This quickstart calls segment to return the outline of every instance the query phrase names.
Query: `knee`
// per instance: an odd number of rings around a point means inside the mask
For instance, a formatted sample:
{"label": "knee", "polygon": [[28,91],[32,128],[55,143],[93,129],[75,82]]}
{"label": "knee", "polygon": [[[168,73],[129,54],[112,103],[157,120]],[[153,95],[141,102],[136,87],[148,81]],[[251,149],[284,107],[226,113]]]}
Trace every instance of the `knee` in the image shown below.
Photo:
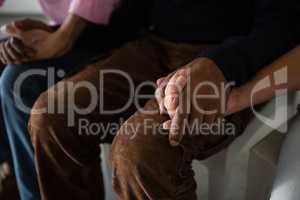
{"label": "knee", "polygon": [[40,94],[40,95],[35,102],[31,110],[28,125],[28,130],[33,140],[38,137],[40,141],[41,140],[48,140],[50,136],[56,138],[60,136],[56,134],[59,130],[65,128],[66,118],[66,112],[58,112],[54,105],[65,102],[58,102],[58,99],[63,99],[59,96],[63,94],[57,88],[53,87],[46,91]]}
{"label": "knee", "polygon": [[136,122],[136,118],[139,118],[134,116],[124,123],[118,132],[113,142],[112,146],[111,157],[111,161],[113,172],[112,183],[113,181],[113,188],[118,194],[124,185],[124,183],[128,184],[132,184],[135,182],[133,177],[145,176],[142,173],[147,173],[147,166],[151,166],[150,161],[154,159],[154,155],[151,151],[148,145],[151,145],[149,140],[146,139],[147,135],[142,133],[142,127],[138,127],[138,122]]}
{"label": "knee", "polygon": [[[160,128],[161,120],[159,117],[150,117],[139,113],[135,113],[127,122],[122,125],[115,138],[112,146],[111,159],[112,165],[116,173],[126,177],[126,174],[139,173],[143,173],[151,166],[156,166],[157,164],[171,148],[168,141],[168,137],[166,132]],[[163,153],[160,152],[165,150],[165,152]],[[178,150],[174,149],[176,151]]]}
{"label": "knee", "polygon": [[35,103],[31,111],[30,118],[28,124],[28,129],[32,139],[34,142],[39,136],[39,139],[45,139],[50,136],[49,135],[47,130],[52,127],[52,119],[50,119],[51,116],[47,110],[48,103],[47,92],[43,92],[39,97]]}
{"label": "knee", "polygon": [[13,105],[18,106],[19,109],[28,113],[29,113],[33,103],[34,103],[34,98],[37,98],[41,87],[41,84],[36,77],[32,77],[29,70],[31,66],[23,65],[7,65],[3,72],[1,76],[0,91],[1,98],[5,100],[3,106],[11,106]]}
{"label": "knee", "polygon": [[[165,181],[170,186],[178,176],[178,170],[182,170],[183,156],[183,150],[179,147],[171,147],[169,143],[167,132],[160,128],[160,123],[165,120],[160,116],[151,117],[138,113],[137,113],[123,124],[115,138],[112,147],[111,158],[113,174],[113,179],[112,177],[114,191],[123,196],[124,188],[129,187],[139,187],[141,183],[145,186],[150,183],[148,181],[155,181],[161,179]],[[143,177],[152,177],[147,180]],[[150,184],[149,187],[153,187]]]}

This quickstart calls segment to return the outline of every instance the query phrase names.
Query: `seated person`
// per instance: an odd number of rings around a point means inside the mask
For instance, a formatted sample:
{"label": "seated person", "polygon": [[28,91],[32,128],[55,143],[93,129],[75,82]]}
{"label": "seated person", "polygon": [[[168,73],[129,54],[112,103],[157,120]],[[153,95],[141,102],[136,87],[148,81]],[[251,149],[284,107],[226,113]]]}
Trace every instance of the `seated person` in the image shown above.
{"label": "seated person", "polygon": [[[31,108],[36,100],[42,92],[69,73],[75,70],[85,66],[93,61],[93,59],[113,47],[117,46],[118,40],[112,40],[113,36],[112,28],[108,28],[107,24],[114,5],[114,1],[100,1],[94,0],[90,1],[72,0],[74,1],[64,0],[55,1],[47,0],[40,0],[45,16],[49,17],[51,21],[49,25],[42,22],[28,19],[14,22],[8,25],[3,30],[10,36],[0,42],[0,64],[2,73],[0,79],[1,101],[0,120],[5,122],[5,128],[1,127],[0,160],[4,162],[12,158],[14,170],[21,199],[24,200],[35,200],[40,199],[37,179],[34,164],[34,156],[33,149],[27,129],[28,120]],[[23,82],[21,87],[19,93],[14,91],[16,80],[23,74],[27,74],[27,78]],[[18,38],[18,35],[22,35],[27,38]],[[1,138],[8,138],[8,142]],[[4,0],[0,0],[1,5]],[[26,45],[30,43],[30,47]]]}
{"label": "seated person", "polygon": [[[73,76],[66,78],[53,87],[42,93],[35,104],[30,118],[29,129],[35,151],[36,167],[42,199],[99,199],[103,194],[101,188],[102,180],[96,171],[100,171],[99,144],[113,141],[112,152],[113,187],[121,200],[147,199],[196,199],[194,174],[191,168],[191,162],[195,159],[205,159],[225,147],[242,132],[251,116],[248,112],[240,112],[226,117],[226,101],[232,81],[241,86],[251,79],[259,70],[296,45],[297,38],[294,23],[295,18],[298,14],[294,13],[295,1],[289,1],[284,3],[268,0],[255,0],[227,2],[211,1],[154,1],[123,0],[120,7],[126,6],[126,12],[121,12],[126,25],[135,24],[129,28],[141,33],[138,38],[118,48],[107,59],[102,59]],[[231,129],[226,132],[212,128],[208,131],[186,130],[182,124],[187,121],[189,125],[194,123],[210,125],[224,117],[222,122]],[[187,72],[189,81],[178,97],[167,97],[162,95],[170,89],[164,86],[170,82],[181,83],[182,77]],[[147,99],[154,91],[153,82],[162,77],[167,77],[159,80],[158,96],[165,101],[150,100],[145,104]],[[178,109],[166,108],[165,100],[180,105]],[[47,106],[55,104],[58,108],[49,110]],[[115,137],[115,131],[119,129],[118,124],[123,124]],[[207,87],[207,81],[217,87]],[[219,89],[223,90],[216,97],[216,93]],[[197,97],[195,101],[191,101],[192,97]],[[181,126],[171,126],[178,123]]]}

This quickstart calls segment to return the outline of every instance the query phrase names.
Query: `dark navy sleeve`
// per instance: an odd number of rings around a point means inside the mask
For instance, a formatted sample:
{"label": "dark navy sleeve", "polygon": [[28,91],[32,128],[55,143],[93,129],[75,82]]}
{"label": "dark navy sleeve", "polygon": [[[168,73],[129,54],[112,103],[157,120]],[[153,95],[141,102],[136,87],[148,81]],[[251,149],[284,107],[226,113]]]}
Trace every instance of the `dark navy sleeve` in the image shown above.
{"label": "dark navy sleeve", "polygon": [[220,45],[206,52],[202,55],[213,60],[223,72],[228,81],[235,81],[237,85],[239,85],[251,79],[256,73],[259,70],[266,65],[270,63],[296,45],[296,37],[300,37],[300,35],[295,34],[298,27],[296,17],[299,15],[293,7],[297,5],[296,1],[290,0],[285,1],[273,0],[255,0],[255,6],[254,21],[252,29],[247,36],[238,36],[229,38]]}

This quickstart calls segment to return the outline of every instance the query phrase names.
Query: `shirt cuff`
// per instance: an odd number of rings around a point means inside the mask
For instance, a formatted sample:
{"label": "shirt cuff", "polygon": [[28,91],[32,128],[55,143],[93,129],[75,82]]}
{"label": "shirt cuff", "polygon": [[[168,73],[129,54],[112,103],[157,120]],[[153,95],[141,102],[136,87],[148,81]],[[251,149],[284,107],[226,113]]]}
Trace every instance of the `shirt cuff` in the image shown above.
{"label": "shirt cuff", "polygon": [[69,12],[85,19],[91,22],[98,24],[103,24],[105,25],[109,23],[109,20],[113,10],[115,6],[118,1],[116,0],[88,0],[90,1],[82,0],[73,0],[71,4],[69,10]]}

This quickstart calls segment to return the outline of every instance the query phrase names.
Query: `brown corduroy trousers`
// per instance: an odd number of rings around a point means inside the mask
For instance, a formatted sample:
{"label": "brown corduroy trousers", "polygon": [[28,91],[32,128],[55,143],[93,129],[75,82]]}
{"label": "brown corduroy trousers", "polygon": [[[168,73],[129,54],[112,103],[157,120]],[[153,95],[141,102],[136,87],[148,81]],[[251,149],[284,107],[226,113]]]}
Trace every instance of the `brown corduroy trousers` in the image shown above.
{"label": "brown corduroy trousers", "polygon": [[[136,101],[128,101],[137,94],[130,91],[133,84],[136,92],[138,86],[145,81],[155,81],[196,58],[200,53],[210,47],[209,45],[194,45],[173,43],[152,35],[148,35],[134,41],[130,42],[115,50],[108,56],[78,73],[60,82],[41,95],[34,106],[29,125],[29,129],[35,151],[36,167],[42,200],[57,200],[61,199],[84,200],[98,200],[103,199],[103,187],[101,175],[99,152],[100,154],[99,144],[113,142],[111,159],[113,174],[113,186],[120,200],[165,200],[169,199],[196,200],[194,174],[191,167],[192,159],[204,159],[220,150],[241,133],[246,122],[241,112],[229,118],[237,127],[235,136],[219,135],[189,135],[184,138],[180,146],[176,147],[170,146],[167,134],[161,134],[161,124],[166,120],[167,116],[145,111],[158,110],[158,105],[154,99],[141,98]],[[139,87],[140,93],[146,95],[153,94],[154,88],[149,86]],[[38,112],[45,108],[48,108],[50,103],[59,107],[47,112]],[[93,102],[93,92],[98,94],[97,100]],[[124,74],[128,75],[132,81],[132,86],[129,82]],[[144,110],[137,110],[137,104],[142,106]],[[119,111],[111,113],[105,111],[118,109]],[[115,70],[125,73],[111,73]],[[100,72],[105,72],[105,76],[100,76]],[[106,125],[109,129],[100,129]],[[119,123],[121,127],[112,126]],[[127,119],[124,123],[121,119]]]}

